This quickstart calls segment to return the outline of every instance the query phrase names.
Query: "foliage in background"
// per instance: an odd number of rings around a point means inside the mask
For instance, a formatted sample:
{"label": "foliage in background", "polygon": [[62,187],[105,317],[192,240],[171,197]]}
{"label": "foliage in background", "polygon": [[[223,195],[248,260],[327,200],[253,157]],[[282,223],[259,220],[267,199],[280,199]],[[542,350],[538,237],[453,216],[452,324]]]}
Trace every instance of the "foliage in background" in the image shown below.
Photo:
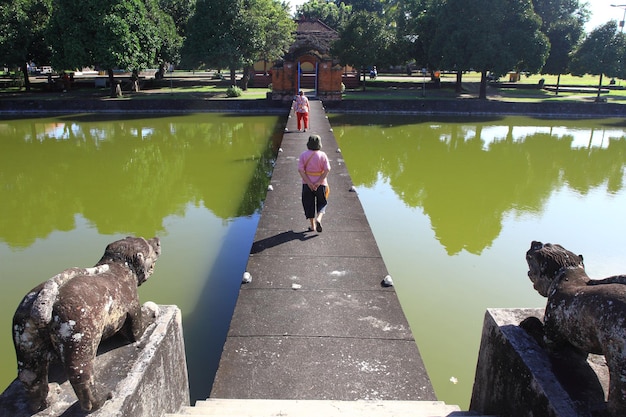
{"label": "foliage in background", "polygon": [[345,4],[343,1],[338,3],[333,1],[319,0],[310,0],[296,8],[296,19],[303,18],[309,20],[319,20],[330,27],[336,30],[340,30],[347,22],[352,12],[352,7]]}
{"label": "foliage in background", "polygon": [[238,97],[242,96],[243,92],[242,89],[236,86],[229,86],[226,92],[227,97]]}
{"label": "foliage in background", "polygon": [[584,40],[572,57],[570,68],[572,74],[577,75],[591,74],[600,76],[598,88],[597,99],[600,99],[600,91],[603,75],[611,77],[623,77],[626,72],[624,60],[626,53],[626,40],[623,33],[616,33],[617,26],[615,21],[611,21],[592,31]]}
{"label": "foliage in background", "polygon": [[395,40],[394,32],[385,19],[375,13],[364,11],[359,11],[354,14],[346,25],[340,32],[340,37],[334,44],[331,49],[332,54],[339,57],[342,64],[355,67],[363,72],[363,89],[365,89],[365,74],[363,71],[374,66],[388,66],[392,61],[389,56],[390,46],[394,44]]}
{"label": "foliage in background", "polygon": [[247,76],[250,68],[257,60],[264,59],[270,61],[278,59],[283,55],[294,40],[296,25],[288,13],[287,6],[277,0],[198,0],[195,13],[189,20],[188,35],[183,46],[183,64],[189,68],[229,68],[231,72],[231,84],[235,85],[235,70],[244,68],[243,88],[247,89]]}
{"label": "foliage in background", "polygon": [[584,26],[589,18],[589,12],[585,6],[581,6],[577,0],[554,0],[550,1],[538,0],[533,0],[533,5],[536,13],[542,18],[542,24],[541,29],[546,35],[550,42],[550,53],[541,71],[542,74],[560,75],[567,72],[571,53],[576,49],[584,34]]}
{"label": "foliage in background", "polygon": [[543,67],[549,51],[549,43],[546,35],[541,32],[541,19],[534,13],[530,0],[448,0],[440,5],[436,19],[437,25],[429,51],[429,56],[433,56],[440,63],[440,67],[462,71],[473,69],[482,72],[481,87],[478,97],[486,99],[487,72],[492,72],[497,76],[512,70],[538,72]]}
{"label": "foliage in background", "polygon": [[44,36],[52,8],[52,0],[12,0],[1,2],[0,7],[0,62],[12,67],[21,69],[24,79],[26,90],[30,90],[29,76],[27,65],[32,61],[47,63],[50,59],[51,52]]}
{"label": "foliage in background", "polygon": [[111,95],[115,94],[113,70],[117,68],[129,70],[140,70],[154,65],[160,53],[167,55],[170,38],[176,36],[172,18],[161,11],[155,0],[114,0],[104,3],[98,0],[54,0],[53,9],[47,36],[52,49],[52,64],[55,69],[65,69],[72,70],[87,67],[99,68],[108,71],[111,88]]}
{"label": "foliage in background", "polygon": [[[392,66],[404,68],[409,72],[416,68],[457,71],[457,92],[461,92],[461,77],[465,70],[478,70],[483,74],[479,96],[486,98],[486,74],[496,77],[509,71],[549,74],[585,73],[623,77],[626,72],[626,49],[623,35],[613,21],[601,26],[582,39],[583,27],[589,16],[589,5],[579,0],[310,0],[297,8],[296,16],[320,20],[339,31],[341,38],[332,49],[341,62],[362,69],[377,66],[379,71]],[[293,41],[296,24],[289,14],[288,4],[280,0],[113,0],[105,2],[93,0],[11,0],[0,3],[0,63],[12,69],[19,68],[29,89],[27,63],[34,61],[39,65],[52,64],[57,72],[93,67],[108,71],[112,80],[113,69],[138,70],[157,66],[162,77],[168,64],[180,63],[187,69],[230,68],[231,84],[235,85],[235,71],[244,69],[240,86],[245,90],[252,65],[261,59],[270,63],[281,58]]]}

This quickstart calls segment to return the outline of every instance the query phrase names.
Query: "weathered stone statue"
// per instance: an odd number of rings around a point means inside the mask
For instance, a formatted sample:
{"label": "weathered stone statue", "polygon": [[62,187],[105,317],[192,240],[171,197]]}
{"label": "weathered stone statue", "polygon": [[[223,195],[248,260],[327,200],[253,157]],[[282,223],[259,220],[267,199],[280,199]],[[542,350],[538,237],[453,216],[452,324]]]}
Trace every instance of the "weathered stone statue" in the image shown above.
{"label": "weathered stone statue", "polygon": [[18,363],[18,378],[25,387],[33,412],[45,409],[48,405],[48,369],[52,360],[59,360],[76,394],[82,410],[95,411],[112,395],[96,388],[94,377],[94,362],[100,342],[120,332],[131,342],[139,340],[150,320],[156,318],[158,307],[153,303],[146,303],[142,309],[136,289],[152,274],[155,263],[161,252],[160,241],[156,237],[149,240],[142,238],[129,237],[109,244],[99,262],[92,268],[69,268],[31,290],[24,298],[15,312],[13,320],[13,337]]}
{"label": "weathered stone statue", "polygon": [[614,417],[626,415],[626,276],[620,275],[598,280],[591,280],[585,272],[582,255],[576,255],[559,245],[533,241],[526,255],[529,270],[528,275],[537,291],[543,296],[548,298],[544,316],[543,331],[544,340],[548,349],[555,351],[562,349],[575,349],[585,356],[590,353],[604,355],[606,360],[610,375],[608,399],[608,410]]}

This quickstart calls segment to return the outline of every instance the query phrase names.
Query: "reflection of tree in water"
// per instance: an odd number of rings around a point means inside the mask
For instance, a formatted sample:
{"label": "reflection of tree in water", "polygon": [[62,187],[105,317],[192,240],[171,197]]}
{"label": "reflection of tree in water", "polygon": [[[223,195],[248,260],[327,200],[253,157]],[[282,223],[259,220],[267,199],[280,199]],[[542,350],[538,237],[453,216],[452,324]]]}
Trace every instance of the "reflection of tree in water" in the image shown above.
{"label": "reflection of tree in water", "polygon": [[134,233],[152,236],[161,233],[163,219],[173,214],[182,214],[188,204],[203,205],[219,217],[226,218],[252,214],[259,209],[266,187],[252,188],[249,183],[259,183],[267,173],[268,162],[275,154],[268,140],[276,129],[276,117],[249,116],[244,119],[219,115],[203,115],[195,118],[118,119],[107,121],[77,120],[72,118],[25,120],[0,125],[0,239],[18,247],[24,247],[56,230],[67,231],[75,227],[75,215],[80,214],[97,227],[100,233]]}
{"label": "reflection of tree in water", "polygon": [[[609,192],[619,191],[623,187],[622,180],[626,154],[626,141],[623,137],[609,140],[607,147],[572,148],[573,136],[536,133],[514,138],[512,125],[505,129],[502,137],[492,138],[481,132],[486,128],[503,122],[475,122],[444,123],[412,121],[409,126],[405,122],[376,128],[380,134],[372,137],[370,128],[354,123],[342,141],[342,128],[334,128],[347,159],[347,166],[356,185],[373,185],[381,177],[388,181],[395,193],[410,207],[421,207],[429,217],[437,238],[451,255],[464,250],[476,254],[481,253],[500,233],[504,216],[509,212],[534,213],[541,212],[546,201],[555,190],[567,185],[582,195],[605,184]],[[591,136],[593,129],[586,127]]]}

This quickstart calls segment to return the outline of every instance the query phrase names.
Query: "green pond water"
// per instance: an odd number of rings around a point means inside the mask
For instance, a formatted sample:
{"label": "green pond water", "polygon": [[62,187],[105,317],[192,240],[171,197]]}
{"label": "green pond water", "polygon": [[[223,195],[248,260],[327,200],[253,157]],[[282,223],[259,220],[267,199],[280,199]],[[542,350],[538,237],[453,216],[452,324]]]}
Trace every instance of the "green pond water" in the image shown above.
{"label": "green pond water", "polygon": [[[587,270],[593,278],[626,272],[625,207],[626,124],[621,120],[543,120],[515,117],[479,119],[330,115],[330,122],[416,339],[439,399],[468,408],[484,313],[489,307],[542,307],[546,302],[531,288],[524,256],[532,240],[557,243],[585,256]],[[160,236],[164,251],[150,280],[139,289],[141,300],[178,305],[182,310],[192,399],[207,398],[248,256],[286,117],[218,114],[196,114],[185,116],[74,115],[65,117],[0,120],[0,390],[7,386],[16,375],[10,328],[12,315],[22,296],[32,287],[68,267],[95,265],[107,244],[126,235]],[[332,198],[327,215],[332,217]]]}
{"label": "green pond water", "polygon": [[153,275],[139,290],[141,300],[178,305],[182,311],[190,381],[194,398],[207,397],[211,385],[253,239],[275,156],[287,117],[214,114],[197,114],[186,116],[105,116],[79,115],[55,118],[0,120],[0,323],[0,390],[15,378],[16,368],[10,330],[13,313],[25,293],[40,282],[69,267],[94,265],[100,258],[107,244],[128,235],[160,236],[163,250]]}
{"label": "green pond water", "polygon": [[487,308],[545,307],[545,299],[536,294],[528,277],[525,256],[532,240],[561,244],[574,252],[583,254],[590,277],[603,277],[626,272],[626,190],[626,123],[622,120],[541,120],[521,117],[454,119],[425,119],[413,117],[350,116],[331,116],[331,124],[385,262],[394,279],[395,287],[439,399],[467,410],[471,394],[484,314]]}

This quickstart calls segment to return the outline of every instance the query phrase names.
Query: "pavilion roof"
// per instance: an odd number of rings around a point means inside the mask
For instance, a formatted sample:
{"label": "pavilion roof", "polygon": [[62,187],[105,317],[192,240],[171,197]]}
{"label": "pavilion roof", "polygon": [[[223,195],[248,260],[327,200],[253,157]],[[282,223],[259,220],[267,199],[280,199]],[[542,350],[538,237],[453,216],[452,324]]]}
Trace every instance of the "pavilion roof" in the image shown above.
{"label": "pavilion roof", "polygon": [[309,20],[304,18],[299,20],[296,32],[296,38],[289,50],[290,54],[308,50],[315,51],[322,55],[329,55],[331,44],[340,37],[338,32],[328,26],[318,19],[314,20]]}

